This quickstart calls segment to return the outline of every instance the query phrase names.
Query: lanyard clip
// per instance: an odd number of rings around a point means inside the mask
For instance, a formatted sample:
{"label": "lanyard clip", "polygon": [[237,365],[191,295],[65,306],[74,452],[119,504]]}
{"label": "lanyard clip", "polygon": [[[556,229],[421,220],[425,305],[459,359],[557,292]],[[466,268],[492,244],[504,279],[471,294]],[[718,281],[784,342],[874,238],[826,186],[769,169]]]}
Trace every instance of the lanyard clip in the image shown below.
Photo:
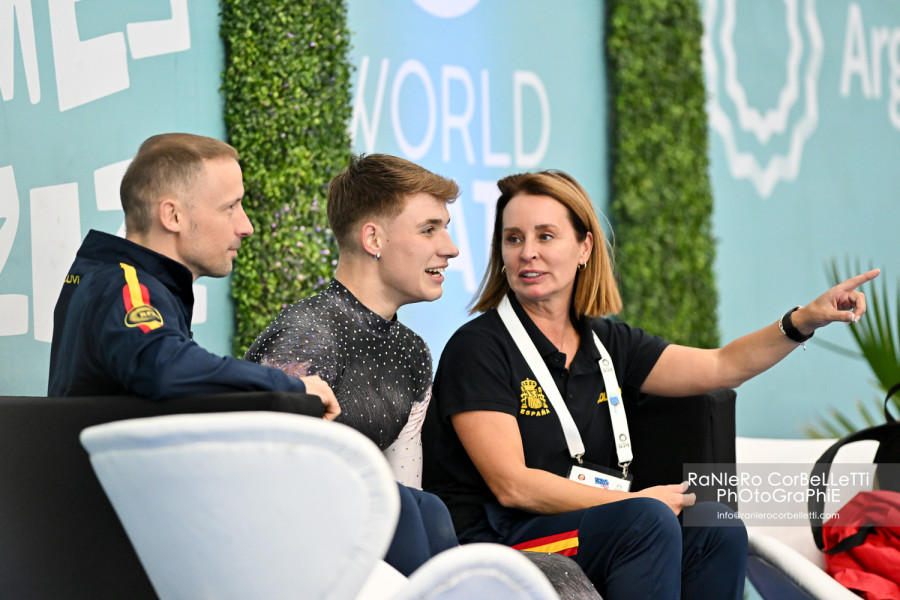
{"label": "lanyard clip", "polygon": [[579,465],[583,464],[583,459],[582,461],[583,452],[582,454],[578,454],[573,457],[577,460],[577,461]]}
{"label": "lanyard clip", "polygon": [[619,463],[619,465],[622,469],[623,474],[623,478],[628,476],[628,470],[630,465],[630,461],[622,463]]}

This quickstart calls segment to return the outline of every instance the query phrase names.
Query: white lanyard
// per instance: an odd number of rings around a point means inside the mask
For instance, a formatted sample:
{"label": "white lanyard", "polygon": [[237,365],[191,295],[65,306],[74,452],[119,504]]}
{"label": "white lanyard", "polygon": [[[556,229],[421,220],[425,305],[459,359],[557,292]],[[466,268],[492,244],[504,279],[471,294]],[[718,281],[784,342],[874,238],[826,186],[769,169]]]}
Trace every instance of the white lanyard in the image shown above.
{"label": "white lanyard", "polygon": [[633,458],[632,449],[621,390],[618,384],[611,358],[607,350],[594,332],[593,337],[596,346],[601,355],[599,363],[607,395],[607,400],[616,447],[619,467],[623,468],[623,473],[627,476],[628,468]]}
{"label": "white lanyard", "polygon": [[[560,420],[571,456],[581,464],[585,449],[581,437],[568,409],[555,383],[537,349],[515,312],[508,299],[505,295],[497,309],[500,317],[538,381]],[[623,470],[623,474],[627,476],[628,468],[633,458],[624,405],[611,358],[606,348],[594,332],[593,339],[602,359],[598,361],[606,390],[609,409],[619,465]]]}

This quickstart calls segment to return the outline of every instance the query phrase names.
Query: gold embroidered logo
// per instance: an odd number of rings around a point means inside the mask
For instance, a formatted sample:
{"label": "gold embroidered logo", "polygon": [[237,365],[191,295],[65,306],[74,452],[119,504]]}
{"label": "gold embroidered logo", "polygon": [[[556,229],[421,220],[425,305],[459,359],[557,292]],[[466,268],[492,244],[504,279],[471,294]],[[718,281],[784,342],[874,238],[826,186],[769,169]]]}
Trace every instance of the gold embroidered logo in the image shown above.
{"label": "gold embroidered logo", "polygon": [[163,319],[161,314],[155,307],[148,305],[143,305],[135,307],[126,314],[124,321],[126,326],[131,327],[138,327],[142,325],[148,326],[152,329],[163,325]]}
{"label": "gold embroidered logo", "polygon": [[520,397],[521,401],[520,414],[528,416],[543,416],[550,413],[543,391],[538,385],[536,381],[527,378],[521,382],[521,393]]}
{"label": "gold embroidered logo", "polygon": [[[608,397],[606,392],[604,391],[600,393],[596,404],[600,404],[608,401]],[[621,400],[621,388],[619,388],[619,394],[618,396]],[[616,406],[618,402],[617,401],[612,405]]]}

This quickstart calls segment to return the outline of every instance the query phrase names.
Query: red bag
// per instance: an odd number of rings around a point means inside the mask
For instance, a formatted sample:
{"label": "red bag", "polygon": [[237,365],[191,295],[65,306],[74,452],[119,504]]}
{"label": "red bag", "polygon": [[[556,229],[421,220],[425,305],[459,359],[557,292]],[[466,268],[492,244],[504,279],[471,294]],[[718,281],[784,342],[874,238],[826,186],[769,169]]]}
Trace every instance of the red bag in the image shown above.
{"label": "red bag", "polygon": [[867,600],[900,600],[900,493],[886,490],[859,492],[823,526],[824,549],[826,553],[826,571],[841,584],[859,594]]}
{"label": "red bag", "polygon": [[[808,507],[813,538],[818,548],[825,551],[826,570],[835,580],[869,600],[900,600],[900,423],[888,412],[888,403],[892,395],[900,391],[899,382],[888,390],[884,405],[886,423],[853,433],[837,441],[822,455],[814,466],[810,477]],[[874,460],[876,467],[875,474],[878,490],[858,493],[823,526],[824,490],[832,462],[841,446],[860,440],[874,440],[880,442]]]}

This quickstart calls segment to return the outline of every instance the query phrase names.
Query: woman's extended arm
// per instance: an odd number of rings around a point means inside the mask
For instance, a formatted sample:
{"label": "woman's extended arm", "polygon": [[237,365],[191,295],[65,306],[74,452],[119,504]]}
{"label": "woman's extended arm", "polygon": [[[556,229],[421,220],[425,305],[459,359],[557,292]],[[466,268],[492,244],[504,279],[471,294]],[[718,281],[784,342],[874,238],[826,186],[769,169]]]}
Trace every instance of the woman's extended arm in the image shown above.
{"label": "woman's extended arm", "polygon": [[692,494],[685,495],[681,484],[658,486],[635,493],[620,492],[591,487],[539,469],[527,468],[516,417],[496,411],[470,411],[452,415],[451,421],[467,453],[492,492],[501,505],[534,513],[555,514],[639,496],[655,498],[665,503],[677,514],[686,506],[693,504],[694,498]]}
{"label": "woman's extended arm", "polygon": [[[642,391],[656,395],[679,396],[698,394],[725,387],[734,387],[772,367],[798,346],[780,330],[778,323],[774,323],[740,338],[719,349],[702,349],[673,345],[666,348],[643,384]],[[865,295],[855,289],[879,275],[879,270],[875,269],[849,279],[835,286],[814,301],[792,313],[792,322],[802,335],[807,335],[832,322],[856,322],[866,311]]]}

